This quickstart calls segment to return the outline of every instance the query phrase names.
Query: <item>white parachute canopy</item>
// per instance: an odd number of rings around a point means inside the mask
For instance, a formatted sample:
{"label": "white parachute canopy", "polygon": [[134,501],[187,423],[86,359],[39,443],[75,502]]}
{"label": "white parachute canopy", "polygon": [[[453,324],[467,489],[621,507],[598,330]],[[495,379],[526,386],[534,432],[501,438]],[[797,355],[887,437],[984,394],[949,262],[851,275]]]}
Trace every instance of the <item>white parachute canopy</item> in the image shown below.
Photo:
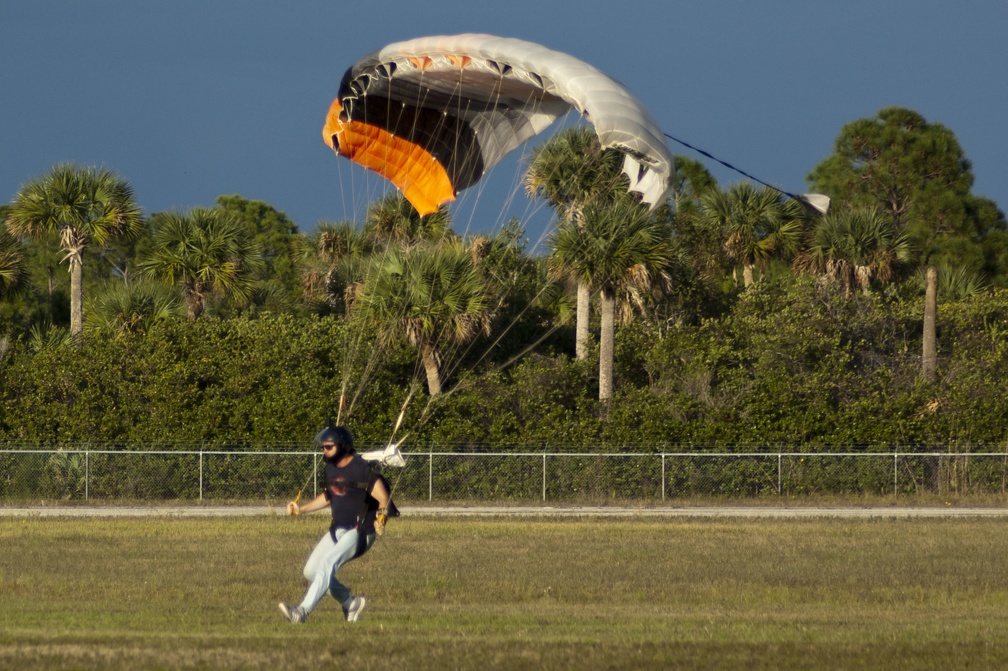
{"label": "white parachute canopy", "polygon": [[346,72],[322,130],[325,142],[339,154],[386,177],[399,188],[421,214],[428,214],[476,182],[497,162],[573,108],[593,126],[602,147],[616,149],[625,155],[623,166],[632,190],[653,208],[663,203],[670,189],[674,162],[661,128],[643,104],[622,85],[592,66],[570,55],[526,41],[481,34],[423,37],[391,44],[355,63]]}

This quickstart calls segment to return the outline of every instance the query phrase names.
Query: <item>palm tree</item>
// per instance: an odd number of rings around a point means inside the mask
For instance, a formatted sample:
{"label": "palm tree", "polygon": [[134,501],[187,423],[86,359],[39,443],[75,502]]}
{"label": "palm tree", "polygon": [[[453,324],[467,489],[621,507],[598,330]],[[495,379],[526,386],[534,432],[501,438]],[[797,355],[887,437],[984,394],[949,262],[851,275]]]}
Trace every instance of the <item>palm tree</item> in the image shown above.
{"label": "palm tree", "polygon": [[[959,265],[952,265],[946,259],[937,264],[938,284],[937,290],[943,301],[951,301],[980,296],[988,290],[988,282],[982,274],[971,268]],[[918,271],[920,286],[926,287],[926,269]]]}
{"label": "palm tree", "polygon": [[672,248],[663,222],[642,206],[627,199],[613,203],[591,203],[585,207],[580,226],[569,223],[561,225],[551,239],[552,259],[556,266],[574,272],[580,282],[600,292],[601,310],[599,381],[599,400],[607,404],[612,399],[615,332],[616,299],[621,293],[629,297],[639,297],[644,293],[667,290],[670,283],[669,267],[672,260]]}
{"label": "palm tree", "polygon": [[[593,130],[586,127],[576,127],[567,129],[533,150],[528,168],[524,177],[525,190],[529,197],[542,196],[556,212],[559,223],[570,222],[577,226],[586,205],[596,199],[609,200],[624,192],[626,185],[622,180],[620,153],[613,151],[603,151]],[[590,288],[579,281],[577,288],[575,347],[577,359],[587,358],[589,335]]]}
{"label": "palm tree", "polygon": [[306,299],[325,303],[333,308],[347,307],[352,301],[353,288],[363,279],[362,260],[374,251],[372,240],[351,221],[337,222],[320,222],[316,233],[308,238],[308,243],[304,246],[301,261],[301,281]]}
{"label": "palm tree", "polygon": [[482,333],[488,335],[493,316],[486,284],[474,267],[472,251],[455,241],[436,245],[432,244],[417,245],[406,249],[392,247],[375,262],[358,298],[357,308],[377,326],[379,338],[386,345],[404,337],[419,351],[426,374],[430,396],[436,397],[442,393],[441,366],[445,347],[463,345]]}
{"label": "palm tree", "polygon": [[23,285],[26,275],[24,255],[17,240],[10,235],[5,229],[0,229],[0,296],[15,292]]}
{"label": "palm tree", "polygon": [[180,300],[169,288],[161,284],[141,281],[128,284],[121,282],[107,282],[94,298],[89,301],[89,318],[87,329],[98,333],[117,335],[125,335],[144,331],[151,326],[185,314]]}
{"label": "palm tree", "polygon": [[922,374],[925,380],[933,382],[936,376],[937,356],[937,335],[936,331],[937,313],[938,269],[932,266],[927,268],[925,272],[925,303],[922,339]]}
{"label": "palm tree", "polygon": [[867,295],[873,280],[888,282],[893,278],[899,265],[911,259],[911,248],[906,234],[896,232],[891,216],[876,207],[862,207],[853,209],[835,211],[825,215],[813,230],[808,248],[795,259],[795,267],[802,272],[825,275],[828,279],[841,284],[847,296],[855,286]]}
{"label": "palm tree", "polygon": [[228,296],[239,301],[248,300],[254,285],[255,271],[259,262],[259,255],[245,231],[232,215],[221,209],[194,208],[187,214],[172,212],[153,216],[154,240],[151,255],[141,263],[141,269],[149,279],[155,279],[180,288],[189,319],[195,320],[203,313],[210,295]]}
{"label": "palm tree", "polygon": [[[26,284],[25,258],[18,241],[9,234],[5,228],[0,228],[0,298],[19,292]],[[0,332],[0,361],[4,360],[10,345],[10,335],[6,332]],[[0,206],[0,218],[3,218],[4,208]]]}
{"label": "palm tree", "polygon": [[67,328],[46,323],[32,325],[28,335],[27,343],[30,350],[35,353],[40,353],[46,351],[54,351],[72,346],[79,341],[73,336]]}
{"label": "palm tree", "polygon": [[[766,187],[755,188],[748,182],[741,182],[731,186],[726,192],[714,189],[707,192],[701,197],[701,217],[710,225],[720,228],[724,235],[724,251],[735,263],[742,265],[744,287],[748,288],[754,280],[753,268],[764,269],[771,259],[789,256],[797,251],[804,231],[804,213],[800,205],[792,199],[782,200],[782,195]],[[737,280],[737,276],[733,270],[733,277]]]}
{"label": "palm tree", "polygon": [[365,217],[364,233],[377,247],[400,246],[409,246],[422,241],[436,242],[455,236],[450,227],[450,217],[445,206],[426,216],[421,216],[412,205],[399,191],[389,194],[369,207]]}
{"label": "palm tree", "polygon": [[701,196],[710,191],[718,188],[716,179],[700,161],[677,155],[674,156],[675,166],[674,179],[672,193],[673,204],[678,214],[689,213],[695,213],[698,209]]}
{"label": "palm tree", "polygon": [[701,205],[703,196],[718,189],[717,181],[702,164],[694,160],[676,155],[675,160],[675,175],[672,202],[674,210],[671,216],[672,236],[679,247],[686,265],[691,268],[698,280],[709,285],[718,285],[733,264],[724,250],[722,226],[704,217]]}
{"label": "palm tree", "polygon": [[61,247],[69,264],[71,279],[71,294],[70,334],[75,337],[83,332],[83,301],[82,268],[84,251],[89,244],[102,245],[111,238],[121,235],[130,236],[140,231],[142,226],[140,209],[135,202],[131,186],[108,169],[80,168],[71,164],[59,164],[47,174],[26,184],[15,197],[7,215],[7,226],[12,235],[39,238],[52,233],[58,233]]}

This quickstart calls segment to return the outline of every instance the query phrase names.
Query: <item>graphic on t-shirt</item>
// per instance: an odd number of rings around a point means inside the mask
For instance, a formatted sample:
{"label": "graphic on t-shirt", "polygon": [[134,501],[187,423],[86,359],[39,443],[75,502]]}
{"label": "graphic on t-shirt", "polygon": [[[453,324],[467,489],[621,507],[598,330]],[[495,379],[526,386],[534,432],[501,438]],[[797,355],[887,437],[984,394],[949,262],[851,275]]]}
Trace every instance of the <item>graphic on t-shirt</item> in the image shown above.
{"label": "graphic on t-shirt", "polygon": [[349,488],[348,485],[348,481],[342,477],[338,477],[329,482],[329,490],[331,495],[341,497],[346,495]]}

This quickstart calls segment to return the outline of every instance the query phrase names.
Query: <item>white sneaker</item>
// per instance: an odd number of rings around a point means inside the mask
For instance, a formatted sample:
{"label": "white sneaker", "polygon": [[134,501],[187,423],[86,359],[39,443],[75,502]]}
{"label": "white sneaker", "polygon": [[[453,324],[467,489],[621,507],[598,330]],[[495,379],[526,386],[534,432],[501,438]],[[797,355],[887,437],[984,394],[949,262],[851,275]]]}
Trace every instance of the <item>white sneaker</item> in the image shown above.
{"label": "white sneaker", "polygon": [[364,608],[366,604],[366,600],[363,596],[352,597],[349,605],[344,609],[345,617],[347,622],[356,622],[360,616],[361,612]]}
{"label": "white sneaker", "polygon": [[308,614],[299,606],[292,606],[288,603],[280,602],[278,607],[283,616],[292,624],[298,624],[304,622]]}

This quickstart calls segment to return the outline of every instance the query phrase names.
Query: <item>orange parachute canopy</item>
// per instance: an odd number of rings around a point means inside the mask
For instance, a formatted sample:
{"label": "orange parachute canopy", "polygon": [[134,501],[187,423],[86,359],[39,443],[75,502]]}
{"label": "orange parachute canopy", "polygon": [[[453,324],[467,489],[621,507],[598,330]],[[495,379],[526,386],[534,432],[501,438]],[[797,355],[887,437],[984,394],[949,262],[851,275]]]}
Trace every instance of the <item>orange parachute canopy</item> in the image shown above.
{"label": "orange parachute canopy", "polygon": [[455,195],[449,175],[439,161],[420,145],[392,134],[380,126],[361,121],[341,120],[342,107],[338,98],[333,101],[328,113],[322,134],[327,145],[339,154],[379,174],[393,183],[404,195],[422,216],[435,212],[441,204],[453,200]]}
{"label": "orange parachute canopy", "polygon": [[653,208],[663,203],[669,191],[674,163],[664,136],[653,117],[629,91],[599,70],[569,55],[527,41],[476,34],[427,37],[395,43],[357,61],[344,74],[337,97],[329,109],[323,129],[324,140],[335,152],[385,177],[398,188],[422,216],[430,213],[476,182],[503,157],[550,126],[557,119],[573,109],[593,126],[602,147],[615,149],[624,155],[623,170],[629,181],[629,189]]}

